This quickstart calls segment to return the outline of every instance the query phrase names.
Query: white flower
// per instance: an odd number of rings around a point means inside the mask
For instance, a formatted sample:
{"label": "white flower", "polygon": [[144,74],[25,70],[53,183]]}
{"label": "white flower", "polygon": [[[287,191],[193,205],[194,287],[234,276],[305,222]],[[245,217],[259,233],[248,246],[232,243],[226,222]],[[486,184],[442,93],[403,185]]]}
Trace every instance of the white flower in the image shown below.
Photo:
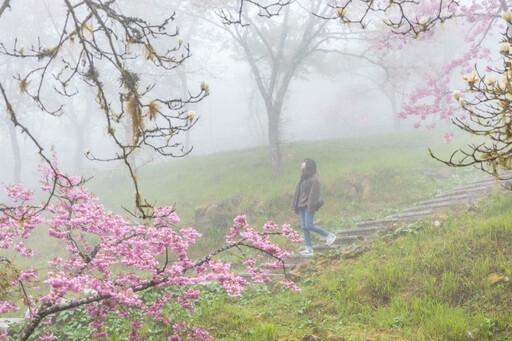
{"label": "white flower", "polygon": [[486,75],[485,80],[488,85],[492,85],[492,84],[496,83],[496,79],[492,76],[487,76]]}
{"label": "white flower", "polygon": [[418,23],[421,25],[426,25],[429,20],[429,18],[427,17],[423,17],[419,19]]}
{"label": "white flower", "polygon": [[457,100],[459,100],[460,99],[462,94],[461,93],[459,90],[455,90],[453,93],[453,97]]}
{"label": "white flower", "polygon": [[512,11],[508,10],[502,13],[502,17],[505,21],[510,22],[512,21]]}
{"label": "white flower", "polygon": [[477,82],[478,78],[476,73],[475,72],[471,73],[473,74],[467,75],[463,77],[466,82],[471,86],[475,84]]}
{"label": "white flower", "polygon": [[460,105],[463,106],[465,106],[465,102],[463,98],[461,98],[458,100]]}

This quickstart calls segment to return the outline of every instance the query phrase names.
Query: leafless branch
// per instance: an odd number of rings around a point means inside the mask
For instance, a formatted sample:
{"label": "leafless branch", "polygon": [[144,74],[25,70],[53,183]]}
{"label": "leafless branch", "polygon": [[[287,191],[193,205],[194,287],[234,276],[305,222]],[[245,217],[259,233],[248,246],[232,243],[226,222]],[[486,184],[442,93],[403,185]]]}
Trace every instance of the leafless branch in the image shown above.
{"label": "leafless branch", "polygon": [[332,11],[332,15],[328,15],[313,13],[319,17],[329,20],[339,20],[345,24],[355,24],[364,29],[371,23],[370,15],[375,14],[382,14],[382,22],[391,28],[393,33],[412,36],[415,38],[419,37],[421,33],[429,31],[436,25],[454,17],[454,14],[445,10],[454,6],[459,6],[459,0],[439,0],[439,4],[436,11],[429,17],[425,17],[419,18],[410,16],[410,9],[421,4],[420,0],[406,0],[390,1],[386,3],[373,0],[362,1],[358,0],[347,0],[340,4],[330,5]]}
{"label": "leafless branch", "polygon": [[245,13],[250,10],[248,7],[256,8],[258,12],[258,16],[269,18],[280,15],[282,9],[295,1],[296,0],[277,0],[273,2],[267,3],[260,0],[238,0],[238,5],[230,10],[226,9],[221,9],[217,11],[217,15],[221,18],[222,23],[226,25],[239,25],[243,26],[250,25],[244,19]]}
{"label": "leafless branch", "polygon": [[[44,46],[39,39],[37,44],[26,50],[15,39],[13,47],[8,47],[0,40],[0,53],[11,58],[27,59],[37,61],[38,65],[23,75],[15,76],[23,93],[35,102],[41,111],[53,115],[60,115],[64,109],[62,104],[52,108],[47,104],[55,100],[48,92],[48,88],[53,88],[54,92],[64,97],[70,97],[78,94],[76,84],[81,81],[94,89],[98,106],[103,115],[107,133],[118,148],[114,156],[100,157],[91,151],[85,156],[92,160],[123,162],[130,174],[135,191],[136,216],[146,219],[152,207],[146,199],[141,197],[133,156],[139,149],[146,148],[164,156],[179,157],[186,155],[191,151],[175,140],[177,135],[192,128],[198,119],[187,112],[187,105],[201,101],[209,93],[208,84],[203,84],[185,98],[165,98],[154,95],[156,84],[142,85],[141,66],[134,61],[144,60],[144,68],[156,68],[168,72],[182,65],[190,55],[189,46],[179,42],[169,48],[167,44],[156,44],[156,40],[176,38],[180,30],[169,31],[169,27],[174,19],[174,12],[155,25],[140,18],[123,15],[114,1],[87,0],[74,4],[69,0],[62,0],[68,11],[59,29],[60,35],[54,43]],[[50,165],[50,158],[45,154],[41,143],[30,133],[29,128],[20,124],[15,114],[10,114],[12,123],[31,138],[46,162]],[[109,86],[112,82],[112,75],[116,75],[121,85],[115,96]],[[128,121],[131,126],[131,138],[127,139],[120,126]],[[13,112],[7,94],[2,86],[2,94],[9,112]],[[4,7],[10,2],[4,1]]]}

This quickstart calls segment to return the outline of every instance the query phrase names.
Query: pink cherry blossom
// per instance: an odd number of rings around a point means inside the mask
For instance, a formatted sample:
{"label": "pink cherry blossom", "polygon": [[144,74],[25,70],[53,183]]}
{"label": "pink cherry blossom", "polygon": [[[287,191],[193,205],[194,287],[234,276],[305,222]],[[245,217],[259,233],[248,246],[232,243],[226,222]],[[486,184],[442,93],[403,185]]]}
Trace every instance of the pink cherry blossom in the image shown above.
{"label": "pink cherry blossom", "polygon": [[[17,205],[0,211],[0,230],[5,236],[0,244],[3,249],[11,249],[26,257],[38,257],[37,250],[31,250],[24,243],[32,238],[34,229],[47,229],[49,238],[60,244],[65,255],[47,260],[47,269],[41,272],[31,267],[19,270],[17,277],[10,283],[13,287],[22,285],[27,295],[23,299],[29,309],[26,318],[42,331],[42,340],[53,340],[51,333],[45,333],[45,328],[51,328],[51,320],[47,318],[53,312],[83,306],[91,319],[90,327],[94,330],[94,338],[104,338],[108,336],[104,324],[107,313],[112,312],[128,318],[128,309],[135,309],[163,323],[172,323],[162,312],[169,303],[177,304],[186,310],[193,310],[201,291],[190,286],[206,282],[215,282],[221,285],[230,297],[238,297],[249,282],[234,270],[231,264],[222,260],[220,256],[225,249],[235,251],[245,248],[251,252],[241,255],[247,259],[243,264],[256,283],[270,283],[269,269],[282,267],[283,262],[293,254],[276,244],[276,238],[283,238],[295,242],[301,242],[299,234],[288,225],[281,226],[269,221],[260,230],[250,226],[245,215],[235,217],[225,247],[212,251],[205,259],[191,260],[188,249],[202,236],[194,227],[179,227],[180,220],[173,207],[154,208],[154,217],[142,225],[107,210],[82,185],[81,178],[60,175],[52,169],[40,168],[44,177],[41,188],[46,191],[56,191],[53,200],[44,208],[33,203],[34,198],[31,192],[18,185],[5,187],[9,197]],[[204,330],[178,321],[173,321],[175,335],[169,336],[169,340],[179,340],[183,337],[193,340],[212,340],[211,336]],[[181,288],[182,295],[165,294],[148,301],[142,299],[141,293],[150,288],[173,286]],[[0,301],[0,315],[19,309],[19,301]],[[140,340],[141,320],[134,320],[128,339]],[[294,291],[299,289],[287,281],[280,284]],[[44,293],[38,283],[43,281],[48,288]],[[263,256],[271,256],[272,262],[264,261]],[[50,183],[56,179],[55,187]]]}

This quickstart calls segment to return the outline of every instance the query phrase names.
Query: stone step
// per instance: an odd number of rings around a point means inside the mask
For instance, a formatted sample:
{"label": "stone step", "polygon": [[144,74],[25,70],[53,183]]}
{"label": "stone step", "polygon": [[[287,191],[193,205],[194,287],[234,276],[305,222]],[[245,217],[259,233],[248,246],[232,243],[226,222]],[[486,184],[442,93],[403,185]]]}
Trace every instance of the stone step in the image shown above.
{"label": "stone step", "polygon": [[[268,277],[272,280],[277,280],[284,279],[285,277],[285,275],[281,269],[281,272],[273,272],[268,274]],[[251,275],[248,273],[240,273],[239,275],[246,280],[251,281],[252,279]]]}
{"label": "stone step", "polygon": [[435,213],[434,210],[430,209],[420,209],[420,210],[409,212],[400,213],[390,216],[390,218],[396,219],[400,222],[407,222],[414,219],[418,218],[420,219],[426,216],[431,215]]}
{"label": "stone step", "polygon": [[433,203],[424,205],[413,206],[403,210],[402,213],[409,213],[421,211],[427,211],[438,212],[448,208],[458,207],[470,204],[471,200],[468,200],[464,201],[441,201],[437,203]]}
{"label": "stone step", "polygon": [[449,207],[461,206],[465,204],[465,202],[455,201],[443,201],[445,202],[431,203],[433,204],[424,205],[420,205],[408,208],[403,210],[402,213],[409,213],[423,211],[439,211]]}
{"label": "stone step", "polygon": [[357,228],[363,228],[378,225],[391,225],[394,223],[400,222],[400,220],[395,218],[385,218],[381,219],[376,219],[363,221],[356,223]]}
{"label": "stone step", "polygon": [[386,225],[380,224],[379,225],[377,220],[377,224],[375,225],[368,225],[364,227],[359,227],[341,230],[336,233],[337,237],[337,239],[335,243],[340,239],[345,240],[345,237],[347,240],[351,240],[355,238],[357,239],[358,236],[365,236],[370,235],[374,233],[385,226]]}
{"label": "stone step", "polygon": [[419,202],[414,206],[413,207],[424,205],[436,204],[442,202],[460,202],[467,201],[470,197],[470,195],[466,192],[462,192],[464,193],[447,193],[443,195],[439,195],[433,198],[425,200]]}
{"label": "stone step", "polygon": [[491,192],[499,190],[490,186],[479,186],[477,187],[473,187],[450,192],[437,195],[434,199],[441,200],[445,198],[448,199],[452,198],[456,198],[460,196],[466,196],[466,200],[471,200]]}
{"label": "stone step", "polygon": [[466,185],[454,187],[449,193],[451,192],[455,193],[464,192],[469,192],[478,191],[491,188],[499,188],[502,182],[498,181],[495,180],[497,179],[490,178],[492,179],[483,180],[470,183]]}
{"label": "stone step", "polygon": [[357,223],[358,228],[368,228],[379,229],[376,227],[382,227],[384,228],[392,226],[399,223],[408,222],[417,218],[420,219],[432,214],[437,213],[431,209],[424,209],[419,209],[414,211],[394,214],[382,219],[370,220]]}
{"label": "stone step", "polygon": [[322,244],[320,245],[314,246],[315,253],[316,252],[321,252],[338,251],[344,249],[339,247],[338,247],[335,245],[325,246],[327,245]]}

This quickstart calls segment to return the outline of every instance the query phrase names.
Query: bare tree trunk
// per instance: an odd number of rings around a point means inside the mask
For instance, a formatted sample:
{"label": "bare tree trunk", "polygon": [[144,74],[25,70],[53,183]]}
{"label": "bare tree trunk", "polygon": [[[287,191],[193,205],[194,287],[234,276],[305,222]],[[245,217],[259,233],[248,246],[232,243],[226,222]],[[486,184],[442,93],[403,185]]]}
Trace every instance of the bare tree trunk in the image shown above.
{"label": "bare tree trunk", "polygon": [[[252,34],[236,26],[227,30],[237,42],[243,50],[255,79],[257,87],[265,103],[268,121],[268,135],[272,172],[276,177],[282,174],[282,163],[280,146],[281,120],[283,105],[290,83],[300,66],[304,63],[305,59],[315,52],[320,51],[319,45],[324,41],[328,40],[324,30],[327,20],[322,20],[310,14],[301,27],[301,33],[293,32],[293,36],[289,34],[293,27],[289,25],[290,7],[286,6],[283,12],[283,20],[279,27],[275,27],[275,39],[267,40],[264,32],[247,17],[247,21],[251,23]],[[311,1],[310,13],[321,13],[319,7],[324,3],[320,1]],[[250,44],[256,36],[265,47],[262,51],[256,50]],[[286,45],[295,38],[295,45]],[[327,5],[324,10],[331,10]],[[266,64],[260,61],[266,60]]]}
{"label": "bare tree trunk", "polygon": [[[20,183],[21,181],[22,163],[20,150],[20,146],[16,129],[16,127],[10,118],[7,122],[10,137],[13,156],[14,161],[13,176],[12,180],[16,183]],[[11,64],[7,63],[7,74],[12,74]],[[9,4],[9,1],[6,1],[0,10],[0,17],[4,9],[4,6]],[[16,102],[14,110],[17,110],[18,103]]]}
{"label": "bare tree trunk", "polygon": [[[274,176],[280,176],[282,172],[282,164],[280,144],[280,112],[268,112],[268,129],[269,143],[270,159],[272,170]],[[270,110],[273,111],[272,107]]]}

